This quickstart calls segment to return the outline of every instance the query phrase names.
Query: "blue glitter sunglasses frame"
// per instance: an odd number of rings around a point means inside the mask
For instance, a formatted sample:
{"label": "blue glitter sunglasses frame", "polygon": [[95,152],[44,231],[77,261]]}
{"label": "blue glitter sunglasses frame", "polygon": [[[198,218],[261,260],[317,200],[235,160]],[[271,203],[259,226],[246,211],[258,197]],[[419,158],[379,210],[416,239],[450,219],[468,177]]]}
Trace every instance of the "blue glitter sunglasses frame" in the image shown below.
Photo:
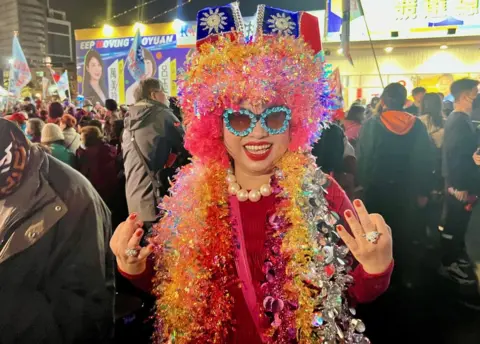
{"label": "blue glitter sunglasses frame", "polygon": [[[266,130],[270,135],[275,135],[284,133],[287,129],[289,125],[291,118],[291,111],[288,107],[284,106],[275,106],[265,110],[261,115],[257,115],[250,111],[245,109],[240,109],[239,111],[235,111],[231,109],[226,109],[223,114],[224,121],[227,128],[231,133],[237,136],[243,137],[248,135],[252,132],[256,125],[259,120],[262,128]],[[243,131],[239,131],[233,128],[231,125],[229,116],[235,113],[239,113],[239,114],[248,116],[250,119],[250,127]],[[268,127],[267,122],[267,118],[272,114],[278,113],[283,112],[286,114],[284,122],[281,128],[277,129],[273,129]]]}

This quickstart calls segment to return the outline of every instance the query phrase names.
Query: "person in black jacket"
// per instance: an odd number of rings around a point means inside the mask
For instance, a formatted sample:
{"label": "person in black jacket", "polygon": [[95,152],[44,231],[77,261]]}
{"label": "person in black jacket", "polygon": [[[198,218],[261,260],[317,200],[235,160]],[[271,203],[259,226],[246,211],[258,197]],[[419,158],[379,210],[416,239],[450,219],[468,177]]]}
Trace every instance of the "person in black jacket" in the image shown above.
{"label": "person in black jacket", "polygon": [[162,85],[158,79],[149,78],[141,81],[136,91],[136,104],[130,107],[129,115],[125,120],[125,128],[123,133],[122,148],[124,162],[126,182],[126,192],[129,212],[138,214],[140,220],[144,222],[148,229],[158,219],[158,211],[159,197],[165,195],[169,186],[168,178],[172,178],[176,168],[187,154],[183,146],[184,129],[180,122],[170,109],[168,97]]}
{"label": "person in black jacket", "polygon": [[393,277],[403,279],[401,269],[411,265],[411,258],[412,244],[419,236],[420,232],[414,218],[420,208],[425,206],[432,188],[430,181],[434,168],[434,160],[433,147],[425,127],[418,118],[403,111],[407,95],[405,87],[398,83],[392,83],[386,87],[381,97],[382,110],[380,115],[372,117],[364,123],[361,131],[357,149],[358,155],[357,173],[359,182],[364,190],[364,199],[366,207],[373,212],[381,214],[391,226],[394,243],[394,254],[396,262],[396,272]]}
{"label": "person in black jacket", "polygon": [[114,260],[108,248],[111,233],[110,212],[93,187],[81,174],[47,154],[38,146],[30,143],[16,125],[0,118],[0,320],[0,343],[7,344],[53,343],[57,344],[84,343],[109,343],[114,321],[113,301],[115,292],[114,273]]}
{"label": "person in black jacket", "polygon": [[447,193],[446,200],[446,216],[444,229],[442,233],[443,253],[442,258],[443,272],[448,272],[449,276],[461,283],[472,283],[468,275],[460,268],[467,263],[461,258],[464,250],[464,237],[471,213],[466,209],[467,203],[472,202],[472,197],[479,195],[480,180],[477,167],[472,159],[472,155],[476,152],[478,145],[476,131],[471,120],[472,107],[478,93],[478,81],[470,79],[461,79],[451,84],[451,92],[455,99],[454,110],[448,117],[445,128],[443,151],[443,174],[446,180]]}

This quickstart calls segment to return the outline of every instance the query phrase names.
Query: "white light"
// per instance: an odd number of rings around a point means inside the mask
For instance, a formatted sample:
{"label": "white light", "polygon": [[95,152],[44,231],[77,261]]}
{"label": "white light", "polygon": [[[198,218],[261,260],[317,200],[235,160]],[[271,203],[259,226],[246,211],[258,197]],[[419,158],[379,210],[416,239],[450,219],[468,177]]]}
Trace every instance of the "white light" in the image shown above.
{"label": "white light", "polygon": [[173,22],[173,27],[176,32],[182,31],[181,30],[182,28],[185,24],[185,22],[177,18]]}
{"label": "white light", "polygon": [[445,50],[449,48],[448,47],[447,45],[441,45],[440,48],[441,50]]}
{"label": "white light", "polygon": [[8,62],[11,66],[14,62],[14,59],[13,58],[9,58],[8,61]]}
{"label": "white light", "polygon": [[103,30],[103,35],[109,37],[107,36],[112,36],[114,32],[114,28],[110,25],[106,24],[104,24],[103,28],[102,32]]}
{"label": "white light", "polygon": [[391,53],[392,52],[394,48],[390,46],[389,47],[385,47],[384,50],[386,53]]}
{"label": "white light", "polygon": [[143,34],[145,30],[146,27],[145,24],[138,22],[137,21],[134,25],[133,30],[134,28],[134,32],[137,32],[137,30],[140,30],[140,33]]}
{"label": "white light", "polygon": [[341,48],[340,47],[337,51],[337,52],[339,55],[343,54],[343,49]]}

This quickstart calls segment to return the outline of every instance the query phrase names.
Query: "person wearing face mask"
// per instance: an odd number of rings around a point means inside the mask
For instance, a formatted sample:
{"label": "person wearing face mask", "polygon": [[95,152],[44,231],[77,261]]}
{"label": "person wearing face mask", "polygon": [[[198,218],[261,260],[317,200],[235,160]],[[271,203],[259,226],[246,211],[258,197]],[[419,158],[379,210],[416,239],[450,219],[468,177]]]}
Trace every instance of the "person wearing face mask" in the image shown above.
{"label": "person wearing face mask", "polygon": [[36,143],[40,143],[41,141],[41,133],[43,128],[45,124],[41,119],[37,118],[33,118],[28,120],[26,131],[27,137],[31,142]]}
{"label": "person wearing face mask", "polygon": [[443,151],[443,174],[446,180],[447,193],[446,198],[446,215],[444,229],[442,233],[442,248],[443,252],[442,265],[442,272],[458,282],[464,284],[471,284],[475,282],[464,269],[468,266],[468,261],[464,257],[464,237],[471,214],[467,206],[479,194],[480,180],[477,167],[472,159],[472,155],[477,151],[477,134],[471,119],[472,107],[478,93],[478,81],[470,79],[462,79],[454,82],[451,86],[451,93],[455,99],[454,110],[449,116],[445,125]]}
{"label": "person wearing face mask", "polygon": [[[238,3],[225,6],[205,9],[198,14],[197,52],[190,57],[184,74],[179,77],[180,100],[187,124],[185,144],[193,156],[192,162],[180,171],[169,195],[160,204],[163,216],[155,228],[157,234],[146,247],[141,245],[143,230],[140,214],[133,214],[118,227],[110,243],[117,260],[119,270],[137,286],[153,292],[157,298],[156,316],[159,327],[153,338],[162,343],[318,343],[365,343],[363,322],[350,316],[348,300],[370,302],[387,289],[393,265],[390,231],[380,215],[369,215],[362,202],[356,199],[353,206],[337,183],[319,169],[309,151],[319,129],[328,116],[321,97],[324,83],[322,65],[314,56],[320,49],[319,19],[305,12],[295,13],[262,5],[257,13],[259,28],[255,37],[243,37]],[[303,31],[297,37],[287,34],[284,22],[298,29],[301,19]],[[220,27],[207,18],[218,13],[231,25]],[[281,18],[281,22],[269,26],[271,18]],[[146,260],[156,246],[154,261]],[[355,280],[354,284],[346,283],[349,274]]]}
{"label": "person wearing face mask", "polygon": [[125,120],[125,128],[123,134],[122,149],[124,161],[126,182],[126,190],[129,212],[138,214],[140,220],[148,224],[157,222],[159,197],[164,195],[169,186],[168,178],[165,174],[167,165],[171,165],[174,156],[186,155],[183,145],[184,130],[179,121],[170,110],[168,97],[158,79],[148,78],[140,82],[136,92],[136,104],[130,107],[129,115]]}
{"label": "person wearing face mask", "polygon": [[46,153],[40,146],[30,143],[18,127],[4,119],[0,120],[0,344],[52,343],[108,343],[113,328],[114,270],[113,257],[106,246],[111,234],[110,212],[90,183],[77,172]]}

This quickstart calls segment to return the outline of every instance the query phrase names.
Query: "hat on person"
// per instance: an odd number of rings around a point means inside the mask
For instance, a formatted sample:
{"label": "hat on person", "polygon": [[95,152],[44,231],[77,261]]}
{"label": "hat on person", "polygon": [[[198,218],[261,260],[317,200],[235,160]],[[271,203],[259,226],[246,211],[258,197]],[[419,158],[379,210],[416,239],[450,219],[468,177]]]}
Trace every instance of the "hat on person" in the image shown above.
{"label": "hat on person", "polygon": [[18,123],[19,125],[23,124],[28,120],[28,116],[21,112],[17,112],[15,113],[5,117],[5,119],[9,120],[9,121]]}
{"label": "hat on person", "polygon": [[24,134],[17,125],[6,119],[0,118],[0,187],[0,200],[14,192],[20,185],[25,176],[25,171],[30,153],[30,146]]}
{"label": "hat on person", "polygon": [[52,123],[48,123],[43,127],[41,137],[41,143],[52,143],[52,142],[64,140],[64,135],[61,129],[58,125]]}

